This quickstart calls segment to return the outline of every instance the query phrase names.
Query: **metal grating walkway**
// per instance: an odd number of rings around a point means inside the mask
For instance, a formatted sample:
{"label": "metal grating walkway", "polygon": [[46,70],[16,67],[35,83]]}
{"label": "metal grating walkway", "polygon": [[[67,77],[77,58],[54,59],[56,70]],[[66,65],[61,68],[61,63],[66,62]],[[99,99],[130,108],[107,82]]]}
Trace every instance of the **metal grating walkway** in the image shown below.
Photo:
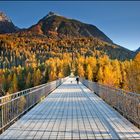
{"label": "metal grating walkway", "polygon": [[3,133],[0,135],[0,139],[140,139],[140,130],[137,128],[108,105],[100,98],[90,91],[90,90],[80,83],[81,84],[77,85],[75,79],[70,78],[55,90],[43,101],[37,105],[16,122]]}

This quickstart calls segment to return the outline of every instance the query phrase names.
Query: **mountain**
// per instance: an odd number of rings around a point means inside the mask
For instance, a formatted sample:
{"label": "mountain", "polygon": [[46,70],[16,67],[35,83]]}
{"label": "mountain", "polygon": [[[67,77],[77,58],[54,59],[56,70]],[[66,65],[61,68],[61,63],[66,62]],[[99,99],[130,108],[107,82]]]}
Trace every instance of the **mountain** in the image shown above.
{"label": "mountain", "polygon": [[53,35],[61,38],[66,37],[94,37],[110,43],[113,43],[111,39],[108,37],[101,31],[95,26],[93,25],[83,23],[77,20],[71,19],[69,19],[65,17],[59,15],[53,12],[49,12],[49,14],[43,18],[36,24],[30,27],[28,30],[29,31],[36,33],[42,34],[48,36]]}
{"label": "mountain", "polygon": [[[43,18],[36,24],[26,29],[18,30],[9,18],[2,13],[0,17],[0,23],[5,23],[9,24],[14,28],[6,32],[14,32],[11,34],[1,34],[0,37],[0,68],[9,68],[15,66],[22,65],[20,66],[25,66],[27,62],[37,62],[44,63],[48,58],[53,57],[57,57],[61,58],[63,55],[71,55],[71,51],[74,53],[74,57],[83,56],[87,57],[90,56],[94,57],[99,58],[105,55],[110,56],[108,58],[121,60],[121,61],[133,59],[136,53],[116,44],[112,42],[112,40],[108,37],[94,25],[86,24],[76,20],[67,18],[51,12]],[[6,29],[10,29],[7,26]],[[5,28],[0,28],[1,30]]]}
{"label": "mountain", "polygon": [[19,30],[12,22],[10,18],[5,15],[5,13],[1,12],[0,13],[0,34],[7,33],[11,33],[15,32]]}

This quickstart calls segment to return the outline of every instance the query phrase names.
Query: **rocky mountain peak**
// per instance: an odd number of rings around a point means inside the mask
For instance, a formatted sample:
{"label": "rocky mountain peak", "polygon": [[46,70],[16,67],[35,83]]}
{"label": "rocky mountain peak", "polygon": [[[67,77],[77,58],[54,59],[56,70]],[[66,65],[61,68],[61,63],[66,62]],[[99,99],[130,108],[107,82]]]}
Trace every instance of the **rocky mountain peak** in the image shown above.
{"label": "rocky mountain peak", "polygon": [[60,16],[60,15],[54,12],[51,11],[43,18],[46,19],[53,16]]}
{"label": "rocky mountain peak", "polygon": [[8,21],[6,22],[11,22],[11,20],[4,12],[0,12],[0,21],[3,22]]}
{"label": "rocky mountain peak", "polygon": [[7,33],[13,33],[19,30],[19,28],[14,25],[12,21],[4,12],[0,12],[0,34]]}

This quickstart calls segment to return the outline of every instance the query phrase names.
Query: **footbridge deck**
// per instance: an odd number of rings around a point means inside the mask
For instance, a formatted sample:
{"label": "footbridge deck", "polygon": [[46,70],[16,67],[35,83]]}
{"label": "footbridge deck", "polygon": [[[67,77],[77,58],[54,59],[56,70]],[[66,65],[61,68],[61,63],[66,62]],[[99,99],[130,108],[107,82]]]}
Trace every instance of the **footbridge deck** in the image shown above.
{"label": "footbridge deck", "polygon": [[0,135],[0,139],[140,139],[140,130],[127,120],[95,94],[86,87],[81,83],[77,84],[74,78],[70,78],[61,85],[50,94],[41,102],[24,115],[4,132]]}

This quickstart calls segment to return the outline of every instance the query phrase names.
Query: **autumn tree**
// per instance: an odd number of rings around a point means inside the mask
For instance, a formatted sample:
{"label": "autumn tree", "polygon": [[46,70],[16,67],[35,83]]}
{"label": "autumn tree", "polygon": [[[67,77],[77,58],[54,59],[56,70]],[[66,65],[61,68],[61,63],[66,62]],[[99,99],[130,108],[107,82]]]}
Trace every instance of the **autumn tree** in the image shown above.
{"label": "autumn tree", "polygon": [[107,85],[114,86],[115,80],[114,73],[112,69],[112,67],[109,63],[109,65],[106,65],[104,69],[104,73],[103,77],[104,75],[103,79],[103,83]]}
{"label": "autumn tree", "polygon": [[140,93],[140,83],[139,85],[140,81],[140,53],[138,53],[132,62],[130,66],[127,74],[128,76],[128,83],[129,89],[133,92]]}
{"label": "autumn tree", "polygon": [[90,67],[89,63],[86,69],[86,73],[85,74],[88,80],[92,80],[93,78],[93,74],[91,66]]}
{"label": "autumn tree", "polygon": [[85,73],[83,66],[79,64],[77,68],[77,75],[80,77],[84,77]]}

